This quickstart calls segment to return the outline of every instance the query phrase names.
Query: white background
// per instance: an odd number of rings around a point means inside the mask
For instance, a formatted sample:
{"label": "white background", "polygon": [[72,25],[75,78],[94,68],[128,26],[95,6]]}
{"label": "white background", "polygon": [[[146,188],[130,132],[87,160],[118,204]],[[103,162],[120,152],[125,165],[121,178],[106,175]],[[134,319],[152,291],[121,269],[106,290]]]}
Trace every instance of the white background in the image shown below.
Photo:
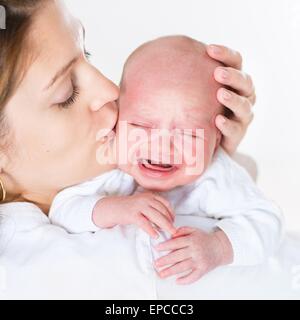
{"label": "white background", "polygon": [[255,109],[255,120],[239,150],[255,159],[259,169],[258,183],[263,192],[280,205],[284,213],[289,230],[300,231],[300,80],[300,0],[154,0],[109,0],[105,1],[85,0],[66,0],[72,11],[83,23],[87,31],[86,40],[87,49],[93,54],[92,61],[104,74],[116,82],[120,79],[123,63],[130,52],[143,42],[159,36],[171,34],[185,34],[205,42],[225,44],[241,52],[244,58],[244,70],[252,74],[257,90],[258,99]]}

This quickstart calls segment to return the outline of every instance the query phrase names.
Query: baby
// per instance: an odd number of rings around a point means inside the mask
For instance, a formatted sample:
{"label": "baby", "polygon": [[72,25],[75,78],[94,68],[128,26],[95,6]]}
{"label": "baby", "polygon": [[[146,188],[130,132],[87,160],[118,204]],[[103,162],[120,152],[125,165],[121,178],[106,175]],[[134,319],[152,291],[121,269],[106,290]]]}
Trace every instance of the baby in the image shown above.
{"label": "baby", "polygon": [[[159,243],[155,248],[158,252],[169,252],[155,261],[155,265],[161,278],[187,273],[177,279],[177,283],[182,284],[192,283],[216,267],[229,264],[238,266],[259,264],[272,254],[279,244],[281,232],[281,215],[279,210],[262,195],[244,169],[237,165],[220,147],[221,135],[215,126],[215,117],[227,110],[215,98],[220,85],[214,80],[213,73],[218,64],[207,55],[205,45],[192,39],[181,36],[161,38],[144,44],[133,53],[126,62],[122,79],[119,103],[119,121],[117,129],[117,137],[113,142],[115,153],[119,168],[80,185],[63,190],[54,200],[49,216],[52,222],[61,226],[74,233],[90,231],[122,225],[135,224],[154,238],[158,238],[160,229],[169,233],[170,237],[167,241]],[[217,220],[214,232],[208,233],[191,226],[175,228],[174,223],[175,214],[207,217]]]}

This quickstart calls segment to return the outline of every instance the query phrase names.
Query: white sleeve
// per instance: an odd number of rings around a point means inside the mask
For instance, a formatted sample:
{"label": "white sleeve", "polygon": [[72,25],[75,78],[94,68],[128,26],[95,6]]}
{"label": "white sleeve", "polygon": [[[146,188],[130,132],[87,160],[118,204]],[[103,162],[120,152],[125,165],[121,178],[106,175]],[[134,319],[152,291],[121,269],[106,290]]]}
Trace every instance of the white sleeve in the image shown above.
{"label": "white sleeve", "polygon": [[240,214],[224,215],[217,225],[217,227],[224,231],[230,241],[233,248],[234,258],[232,265],[241,266],[247,266],[260,264],[265,262],[267,258],[274,254],[279,245],[282,238],[282,225],[280,215],[280,211],[275,207],[269,207],[263,203],[258,203],[251,208],[247,209],[249,210],[238,212]]}
{"label": "white sleeve", "polygon": [[87,196],[76,195],[62,201],[57,200],[53,203],[49,214],[49,218],[52,224],[54,224],[63,228],[70,233],[74,233],[95,232],[100,230],[100,228],[94,224],[92,216],[94,207],[98,201],[106,196],[93,195]]}
{"label": "white sleeve", "polygon": [[62,190],[54,199],[50,208],[49,217],[51,223],[62,227],[70,233],[74,233],[95,232],[101,230],[93,223],[93,210],[97,202],[110,195],[128,195],[132,194],[135,188],[135,184],[133,178],[119,170],[113,170],[84,183]]}
{"label": "white sleeve", "polygon": [[224,152],[218,165],[216,179],[212,179],[210,186],[207,190],[206,212],[211,216],[219,220],[217,227],[224,231],[232,244],[234,255],[234,259],[232,265],[236,266],[261,264],[278,249],[283,235],[283,219],[280,209],[264,196],[259,190],[245,169],[241,167],[236,163]]}

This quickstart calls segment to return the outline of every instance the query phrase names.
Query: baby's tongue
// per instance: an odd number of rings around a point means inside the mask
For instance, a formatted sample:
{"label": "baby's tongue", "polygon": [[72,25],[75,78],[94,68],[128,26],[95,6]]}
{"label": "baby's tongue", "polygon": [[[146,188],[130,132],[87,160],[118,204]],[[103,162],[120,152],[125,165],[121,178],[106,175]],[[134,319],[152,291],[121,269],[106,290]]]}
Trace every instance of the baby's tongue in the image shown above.
{"label": "baby's tongue", "polygon": [[159,171],[169,171],[173,169],[173,166],[169,164],[165,164],[159,163],[160,164],[150,161],[152,160],[144,160],[143,163],[144,166],[149,169]]}

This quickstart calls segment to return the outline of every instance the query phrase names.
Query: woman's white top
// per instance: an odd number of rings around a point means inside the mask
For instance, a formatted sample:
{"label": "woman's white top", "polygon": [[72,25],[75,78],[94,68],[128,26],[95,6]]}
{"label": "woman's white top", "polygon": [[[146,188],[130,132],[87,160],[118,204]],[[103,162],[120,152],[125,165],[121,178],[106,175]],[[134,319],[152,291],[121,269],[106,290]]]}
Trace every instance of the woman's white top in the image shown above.
{"label": "woman's white top", "polygon": [[[243,299],[300,298],[300,240],[286,240],[277,254],[262,265],[254,267],[221,267],[211,272],[194,284],[187,286],[177,286],[173,278],[162,280],[158,278],[153,267],[153,260],[159,256],[152,246],[166,238],[162,232],[160,240],[153,240],[141,230],[131,226],[100,230],[94,233],[70,234],[62,228],[51,224],[48,218],[36,206],[26,203],[12,203],[0,206],[0,299]],[[188,215],[176,215],[176,226],[191,225],[209,231],[214,228],[217,220],[208,218]]]}

